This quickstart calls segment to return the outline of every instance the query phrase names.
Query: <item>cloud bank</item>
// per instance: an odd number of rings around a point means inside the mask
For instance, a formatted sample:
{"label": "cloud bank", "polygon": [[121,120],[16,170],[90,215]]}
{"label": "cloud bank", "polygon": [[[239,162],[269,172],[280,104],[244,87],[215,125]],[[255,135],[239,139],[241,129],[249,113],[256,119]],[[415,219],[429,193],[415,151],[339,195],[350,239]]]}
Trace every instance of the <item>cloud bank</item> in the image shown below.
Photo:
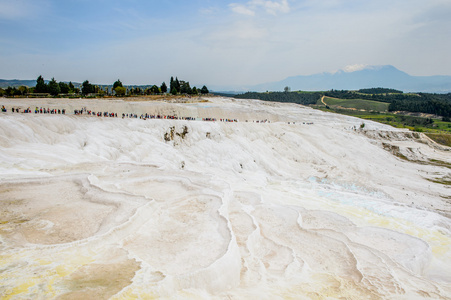
{"label": "cloud bank", "polygon": [[243,4],[237,3],[233,3],[228,6],[236,13],[245,15],[254,16],[258,10],[263,9],[267,13],[272,15],[276,15],[280,13],[290,13],[290,8],[287,0],[275,1],[253,0]]}
{"label": "cloud bank", "polygon": [[[318,1],[308,0],[290,1],[286,0],[270,1],[258,0],[225,2],[201,0],[194,4],[181,1],[156,4],[152,1],[135,0],[132,5],[116,2],[106,5],[102,1],[78,2],[49,0],[36,2],[0,0],[0,62],[0,78],[35,78],[41,74],[48,78],[54,77],[58,80],[88,81],[108,84],[120,77],[124,83],[139,84],[160,83],[173,75],[187,79],[193,84],[232,85],[242,84],[248,85],[280,80],[289,76],[306,75],[339,69],[351,65],[392,65],[412,75],[448,75],[451,68],[451,39],[445,38],[451,30],[451,21],[447,17],[451,11],[451,2],[443,0],[401,0],[394,2],[386,0],[375,2],[348,0]],[[30,13],[36,6],[40,9]]]}

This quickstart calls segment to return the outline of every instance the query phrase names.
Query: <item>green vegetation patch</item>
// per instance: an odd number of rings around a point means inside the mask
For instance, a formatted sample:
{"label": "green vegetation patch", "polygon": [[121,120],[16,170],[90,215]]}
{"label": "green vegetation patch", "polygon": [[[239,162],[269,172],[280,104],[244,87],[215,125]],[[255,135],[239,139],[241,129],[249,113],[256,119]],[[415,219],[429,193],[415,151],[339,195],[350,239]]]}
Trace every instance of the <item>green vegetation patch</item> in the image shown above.
{"label": "green vegetation patch", "polygon": [[429,160],[431,164],[438,166],[445,167],[451,169],[451,163],[446,162],[439,160],[433,159],[431,159]]}
{"label": "green vegetation patch", "polygon": [[445,145],[449,147],[451,147],[451,134],[439,133],[425,133],[427,136],[436,142],[440,144]]}
{"label": "green vegetation patch", "polygon": [[317,92],[307,92],[296,91],[292,92],[265,92],[267,93],[248,92],[243,94],[235,95],[234,98],[249,99],[257,99],[265,101],[281,102],[290,103],[294,103],[303,105],[307,105],[316,104],[321,97],[321,93]]}
{"label": "green vegetation patch", "polygon": [[425,134],[430,138],[439,144],[451,147],[451,122],[445,122],[440,120],[429,118],[418,117],[395,114],[374,112],[355,110],[336,108],[328,105],[328,109],[323,106],[319,109],[326,111],[352,116],[385,124],[398,128],[405,128],[413,131],[426,133]]}
{"label": "green vegetation patch", "polygon": [[324,97],[324,102],[329,106],[339,106],[345,108],[360,110],[373,111],[383,112],[387,112],[389,107],[389,103],[368,100],[358,99],[340,99],[328,97]]}
{"label": "green vegetation patch", "polygon": [[407,161],[411,161],[404,155],[400,152],[400,150],[399,146],[392,145],[387,143],[382,143],[383,148],[388,151],[390,152],[397,157],[403,160]]}
{"label": "green vegetation patch", "polygon": [[425,178],[429,181],[440,184],[450,186],[451,184],[451,179],[447,177],[442,177],[444,178],[433,178],[435,179]]}
{"label": "green vegetation patch", "polygon": [[356,92],[364,94],[371,94],[369,95],[376,94],[403,94],[403,91],[397,90],[396,89],[384,88],[379,87],[377,88],[373,88],[361,89]]}

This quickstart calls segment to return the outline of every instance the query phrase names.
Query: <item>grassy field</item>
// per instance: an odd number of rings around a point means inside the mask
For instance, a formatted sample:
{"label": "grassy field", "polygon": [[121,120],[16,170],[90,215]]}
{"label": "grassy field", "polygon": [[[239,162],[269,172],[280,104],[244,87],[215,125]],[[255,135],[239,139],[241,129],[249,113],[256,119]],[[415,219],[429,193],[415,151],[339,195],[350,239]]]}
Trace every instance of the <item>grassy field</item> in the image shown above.
{"label": "grassy field", "polygon": [[451,147],[451,122],[445,122],[440,119],[434,119],[389,113],[388,111],[389,103],[359,99],[342,99],[327,97],[323,97],[324,104],[320,99],[314,107],[326,111],[347,115],[354,116],[365,120],[369,120],[389,125],[398,128],[406,128],[413,131],[425,133],[428,137],[441,144]]}
{"label": "grassy field", "polygon": [[328,109],[323,105],[316,107],[322,110],[357,117],[365,120],[369,120],[389,125],[398,128],[406,128],[413,131],[426,133],[425,134],[430,138],[438,143],[451,147],[451,122],[444,122],[439,119],[433,119],[429,121],[425,118],[386,113],[373,112],[358,110],[335,108],[331,105]]}
{"label": "grassy field", "polygon": [[[340,107],[345,108],[351,109],[371,111],[386,112],[388,111],[389,103],[359,99],[341,99],[328,97],[324,97],[324,101],[328,106],[336,108]],[[318,105],[322,105],[321,101],[319,101]]]}
{"label": "grassy field", "polygon": [[425,133],[427,136],[436,142],[440,144],[445,145],[449,147],[451,147],[451,134],[435,133]]}
{"label": "grassy field", "polygon": [[432,123],[425,122],[426,118],[418,117],[407,116],[403,115],[386,113],[373,113],[358,111],[338,110],[334,111],[343,114],[355,116],[360,118],[374,121],[390,125],[394,127],[401,128],[407,128],[413,131],[421,132],[436,133],[444,133],[451,134],[451,122],[444,122],[439,119],[432,119]]}

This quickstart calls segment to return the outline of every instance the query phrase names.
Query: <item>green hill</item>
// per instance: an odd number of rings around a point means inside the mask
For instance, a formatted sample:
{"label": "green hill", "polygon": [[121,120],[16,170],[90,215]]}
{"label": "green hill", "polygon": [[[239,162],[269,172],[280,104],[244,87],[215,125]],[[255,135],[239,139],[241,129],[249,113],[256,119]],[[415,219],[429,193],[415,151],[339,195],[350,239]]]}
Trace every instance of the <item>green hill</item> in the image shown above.
{"label": "green hill", "polygon": [[[383,112],[387,112],[390,104],[382,102],[368,100],[358,99],[340,99],[328,97],[324,97],[322,101],[327,105],[331,107],[338,108],[340,107],[343,108],[361,110],[372,111]],[[322,104],[321,102],[316,104]]]}

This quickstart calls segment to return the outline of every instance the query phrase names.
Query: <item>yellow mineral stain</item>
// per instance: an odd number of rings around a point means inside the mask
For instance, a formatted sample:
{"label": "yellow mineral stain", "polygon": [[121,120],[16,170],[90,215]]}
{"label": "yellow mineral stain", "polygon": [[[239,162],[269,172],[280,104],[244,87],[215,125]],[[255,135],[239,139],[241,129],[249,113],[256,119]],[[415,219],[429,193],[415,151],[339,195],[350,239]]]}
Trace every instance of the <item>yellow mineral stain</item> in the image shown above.
{"label": "yellow mineral stain", "polygon": [[11,257],[9,256],[4,255],[0,255],[0,267],[4,267],[5,266],[11,261]]}
{"label": "yellow mineral stain", "polygon": [[365,288],[361,288],[358,283],[357,283],[352,280],[334,276],[330,274],[319,273],[317,274],[313,274],[308,282],[291,287],[280,293],[281,297],[284,299],[318,299],[316,300],[325,299],[377,299],[373,293]]}
{"label": "yellow mineral stain", "polygon": [[432,251],[436,256],[443,257],[448,256],[449,258],[449,254],[451,250],[451,239],[448,237],[439,232],[434,232],[432,236],[432,240],[437,243],[432,247]]}
{"label": "yellow mineral stain", "polygon": [[328,206],[328,209],[348,217],[352,220],[356,220],[356,217],[360,222],[362,220],[370,225],[397,231],[421,239],[429,244],[432,250],[433,255],[439,258],[445,257],[451,250],[451,239],[440,232],[436,230],[429,230],[422,228],[411,222],[403,219],[381,215],[365,208],[341,204],[334,202],[328,202],[326,206]]}
{"label": "yellow mineral stain", "polygon": [[40,265],[45,266],[43,265],[48,265],[52,263],[52,261],[44,259],[38,259],[37,261]]}
{"label": "yellow mineral stain", "polygon": [[205,299],[205,298],[191,292],[184,290],[180,290],[182,291],[178,291],[177,295],[179,296],[176,298],[185,299]]}
{"label": "yellow mineral stain", "polygon": [[6,300],[10,299],[14,296],[16,296],[24,293],[28,293],[30,287],[31,287],[37,284],[39,282],[35,279],[31,279],[31,278],[26,281],[26,282],[19,285],[13,288],[10,292],[6,291],[6,296],[3,298],[2,299]]}
{"label": "yellow mineral stain", "polygon": [[[88,264],[94,261],[94,259],[89,257],[81,256],[73,256],[65,262],[47,270],[39,276],[42,277],[41,282],[45,280],[46,283],[45,288],[41,288],[43,293],[50,298],[54,297],[58,295],[58,291],[53,287],[57,284],[65,277],[76,271],[81,265]],[[56,261],[51,261],[47,259],[35,260],[38,264],[46,266],[53,264]],[[67,254],[68,256],[71,254]]]}
{"label": "yellow mineral stain", "polygon": [[58,276],[63,277],[68,275],[72,272],[71,271],[67,266],[62,265],[55,267],[55,270],[58,275]]}
{"label": "yellow mineral stain", "polygon": [[123,300],[144,299],[150,299],[148,300],[156,299],[160,299],[160,297],[158,294],[147,291],[139,291],[136,289],[129,289],[125,291],[111,297],[111,300]]}
{"label": "yellow mineral stain", "polygon": [[63,262],[56,267],[55,270],[58,276],[63,277],[64,277],[72,273],[78,268],[84,265],[90,264],[96,260],[92,257],[88,257],[83,255],[72,255],[68,253],[67,255],[68,259]]}

